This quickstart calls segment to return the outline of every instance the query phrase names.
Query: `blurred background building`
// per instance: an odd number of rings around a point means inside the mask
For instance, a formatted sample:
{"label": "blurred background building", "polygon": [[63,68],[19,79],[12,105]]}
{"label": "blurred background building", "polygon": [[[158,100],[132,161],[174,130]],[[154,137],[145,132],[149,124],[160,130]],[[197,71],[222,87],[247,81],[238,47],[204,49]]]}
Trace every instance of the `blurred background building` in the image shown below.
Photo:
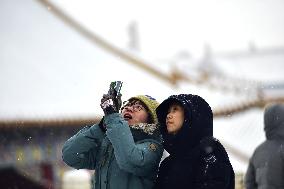
{"label": "blurred background building", "polygon": [[[122,89],[123,99],[138,94],[148,94],[157,98],[160,102],[171,94],[190,93],[201,95],[208,101],[214,112],[214,135],[225,145],[236,173],[236,188],[243,188],[243,178],[249,158],[257,145],[264,140],[263,123],[263,109],[265,105],[275,102],[284,102],[284,10],[284,2],[280,0],[247,1],[241,0],[225,1],[221,0],[211,1],[207,0],[197,1],[149,1],[137,2],[126,0],[121,1],[31,0],[0,0],[0,7],[0,158],[0,173],[6,177],[0,177],[1,188],[50,188],[55,189],[68,188],[73,178],[69,168],[61,161],[61,152],[62,144],[82,127],[99,121],[103,113],[99,106],[101,95],[107,92],[110,81],[119,80],[125,82]],[[80,174],[86,179],[92,170]]]}

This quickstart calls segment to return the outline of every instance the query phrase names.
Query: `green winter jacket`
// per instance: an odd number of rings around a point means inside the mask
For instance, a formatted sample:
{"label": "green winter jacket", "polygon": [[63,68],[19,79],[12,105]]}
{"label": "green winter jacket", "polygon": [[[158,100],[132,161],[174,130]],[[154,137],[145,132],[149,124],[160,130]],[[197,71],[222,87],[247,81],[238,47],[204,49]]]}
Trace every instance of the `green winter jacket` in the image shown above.
{"label": "green winter jacket", "polygon": [[159,133],[159,130],[156,125],[147,125],[150,127],[143,127],[143,125],[129,126],[119,113],[116,113],[105,116],[104,123],[106,125],[107,131],[103,132],[100,127],[96,124],[90,127],[85,127],[72,137],[65,142],[62,152],[63,156],[63,161],[68,165],[77,169],[95,169],[93,188],[98,189],[149,189],[153,187],[153,183],[156,178],[158,166],[163,152],[163,148],[161,144],[161,137]]}

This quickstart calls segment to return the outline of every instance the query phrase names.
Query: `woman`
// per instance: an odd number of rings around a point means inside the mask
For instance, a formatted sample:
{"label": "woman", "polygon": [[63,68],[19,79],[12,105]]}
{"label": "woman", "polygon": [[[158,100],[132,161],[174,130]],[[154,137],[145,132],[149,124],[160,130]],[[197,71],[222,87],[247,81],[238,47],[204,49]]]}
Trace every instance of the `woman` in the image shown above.
{"label": "woman", "polygon": [[213,115],[210,107],[204,99],[196,95],[186,94],[181,94],[179,95],[173,95],[161,103],[156,110],[159,122],[161,124],[160,129],[164,140],[163,144],[165,149],[170,155],[163,160],[159,168],[158,176],[154,189],[160,189],[184,188],[193,189],[234,189],[234,172],[229,160],[228,156],[224,148],[219,141],[213,138]]}
{"label": "woman", "polygon": [[155,110],[159,103],[153,98],[146,95],[141,95],[131,98],[123,107],[120,114],[117,109],[110,100],[112,100],[104,95],[101,106],[104,111],[105,115],[100,123],[83,129],[74,136],[67,140],[63,147],[63,161],[68,165],[77,169],[95,169],[95,175],[93,188],[100,189],[148,189],[152,188],[155,180],[159,163],[162,155],[163,149],[159,130],[157,126],[157,119]]}

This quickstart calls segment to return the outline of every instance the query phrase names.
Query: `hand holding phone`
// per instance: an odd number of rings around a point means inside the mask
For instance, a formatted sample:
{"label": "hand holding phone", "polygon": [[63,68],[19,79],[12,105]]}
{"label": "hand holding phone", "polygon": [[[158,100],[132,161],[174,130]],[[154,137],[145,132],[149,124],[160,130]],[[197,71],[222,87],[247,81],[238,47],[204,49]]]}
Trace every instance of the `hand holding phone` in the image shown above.
{"label": "hand holding phone", "polygon": [[119,81],[113,81],[115,82],[111,82],[109,89],[107,94],[104,94],[102,99],[101,100],[101,107],[106,115],[113,113],[118,113],[120,109],[122,104],[121,97],[122,96],[120,92],[122,85],[123,82]]}

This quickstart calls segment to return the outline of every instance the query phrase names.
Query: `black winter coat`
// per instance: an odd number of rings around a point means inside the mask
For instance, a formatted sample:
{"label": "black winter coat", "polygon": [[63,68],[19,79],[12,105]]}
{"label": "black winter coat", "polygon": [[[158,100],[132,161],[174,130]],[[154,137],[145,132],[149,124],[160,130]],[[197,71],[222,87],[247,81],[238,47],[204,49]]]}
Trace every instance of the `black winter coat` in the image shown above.
{"label": "black winter coat", "polygon": [[[161,131],[164,140],[163,147],[171,154],[161,162],[157,179],[154,189],[206,189],[234,189],[234,172],[225,149],[219,141],[213,137],[213,115],[210,107],[204,99],[196,95],[173,95],[164,101],[157,109],[158,118],[161,125]],[[168,108],[173,101],[180,103],[184,107],[185,115],[184,123],[180,131],[175,135],[168,134],[165,122]]]}

